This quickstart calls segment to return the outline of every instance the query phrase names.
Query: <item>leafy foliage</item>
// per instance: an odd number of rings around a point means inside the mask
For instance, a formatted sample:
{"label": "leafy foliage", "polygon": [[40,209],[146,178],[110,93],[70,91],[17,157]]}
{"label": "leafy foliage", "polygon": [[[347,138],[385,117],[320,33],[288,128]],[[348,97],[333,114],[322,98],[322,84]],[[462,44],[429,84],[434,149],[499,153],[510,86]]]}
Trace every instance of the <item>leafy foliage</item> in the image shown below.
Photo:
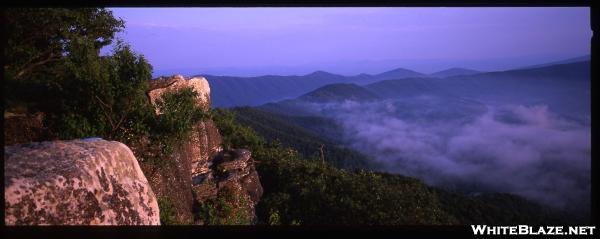
{"label": "leafy foliage", "polygon": [[501,193],[491,193],[472,196],[466,196],[461,194],[435,189],[438,193],[443,208],[454,215],[457,219],[465,224],[496,224],[500,222],[507,224],[527,224],[540,225],[552,223],[557,224],[584,223],[582,220],[575,218],[567,213],[555,210],[529,201],[523,198],[514,195]]}
{"label": "leafy foliage", "polygon": [[150,137],[150,145],[158,145],[160,151],[155,155],[144,154],[145,158],[154,159],[159,159],[159,163],[161,158],[167,157],[174,151],[174,146],[179,142],[187,139],[190,135],[192,129],[195,124],[206,117],[202,109],[196,104],[195,100],[198,93],[191,88],[186,88],[173,92],[165,92],[157,102],[157,107],[160,114],[149,123],[150,127],[149,133],[145,136]]}
{"label": "leafy foliage", "polygon": [[50,8],[13,8],[5,11],[6,17],[7,46],[5,48],[5,76],[17,80],[25,80],[37,78],[47,75],[60,75],[69,73],[61,68],[71,57],[97,53],[99,49],[110,44],[114,38],[114,34],[124,28],[124,21],[114,18],[111,11],[105,9],[93,8],[72,9]]}
{"label": "leafy foliage", "polygon": [[114,48],[113,55],[102,58],[92,59],[92,57],[82,61],[68,62],[68,75],[66,79],[57,78],[51,81],[61,86],[55,97],[59,103],[55,109],[49,108],[43,109],[51,113],[50,127],[56,129],[60,138],[66,139],[93,136],[101,136],[111,139],[121,139],[126,136],[125,133],[133,134],[147,131],[147,127],[143,126],[145,119],[152,116],[152,107],[148,103],[145,94],[147,90],[147,81],[151,76],[151,67],[142,56],[135,54],[125,43],[120,43]]}
{"label": "leafy foliage", "polygon": [[177,224],[176,214],[175,207],[171,201],[166,197],[161,197],[158,199],[158,203],[160,214],[160,219],[161,225],[172,225]]}
{"label": "leafy foliage", "polygon": [[6,10],[8,46],[5,51],[4,74],[6,80],[7,104],[9,108],[23,107],[32,112],[42,111],[46,115],[44,124],[48,131],[48,139],[68,139],[88,137],[100,137],[110,140],[117,140],[129,145],[140,160],[153,159],[149,162],[159,162],[172,152],[174,145],[181,140],[185,140],[194,124],[205,115],[194,101],[197,93],[190,89],[164,94],[156,106],[162,112],[157,116],[147,97],[148,81],[151,77],[152,67],[143,55],[134,52],[129,45],[121,41],[117,41],[110,55],[100,56],[99,50],[113,42],[115,33],[124,28],[124,21],[114,18],[111,11],[104,9],[39,9],[12,9]]}
{"label": "leafy foliage", "polygon": [[206,201],[201,203],[200,208],[200,217],[204,220],[206,225],[248,225],[252,223],[250,213],[246,210],[247,206],[250,202],[244,197],[238,197],[231,187],[224,187],[218,194],[216,199]]}
{"label": "leafy foliage", "polygon": [[305,158],[320,160],[320,150],[323,145],[323,159],[339,168],[353,169],[354,168],[368,168],[372,169],[378,167],[375,161],[363,154],[339,145],[338,143],[324,138],[317,134],[304,128],[304,125],[312,123],[317,124],[321,124],[335,128],[335,123],[327,121],[325,118],[313,117],[293,117],[276,114],[250,107],[241,107],[231,109],[236,115],[236,120],[241,124],[249,127],[256,131],[268,141],[279,141],[283,146],[295,148]]}
{"label": "leafy foliage", "polygon": [[73,9],[6,9],[7,23],[7,45],[5,53],[4,74],[6,80],[7,106],[23,105],[31,111],[42,111],[48,114],[46,123],[58,138],[66,139],[90,136],[106,136],[114,139],[116,132],[122,132],[123,126],[133,115],[144,115],[143,111],[149,109],[143,107],[146,82],[151,76],[152,69],[143,56],[133,52],[129,46],[122,42],[117,43],[112,55],[104,57],[99,56],[100,49],[112,43],[115,33],[123,29],[124,21],[113,18],[111,10],[89,8]]}
{"label": "leafy foliage", "polygon": [[263,138],[258,136],[251,128],[241,126],[237,122],[234,113],[228,110],[224,109],[214,109],[211,113],[213,119],[216,120],[219,130],[222,136],[223,145],[225,149],[232,148],[245,148],[252,149],[259,148],[266,142]]}

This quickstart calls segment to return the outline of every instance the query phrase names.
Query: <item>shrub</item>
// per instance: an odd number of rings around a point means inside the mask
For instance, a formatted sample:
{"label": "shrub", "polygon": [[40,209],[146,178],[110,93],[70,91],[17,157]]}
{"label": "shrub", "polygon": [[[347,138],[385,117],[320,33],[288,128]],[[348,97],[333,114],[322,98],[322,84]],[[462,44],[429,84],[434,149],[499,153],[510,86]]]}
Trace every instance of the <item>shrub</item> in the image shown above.
{"label": "shrub", "polygon": [[176,214],[176,210],[175,207],[169,198],[165,197],[161,197],[159,198],[158,199],[158,203],[160,215],[160,219],[161,225],[173,225],[177,224]]}
{"label": "shrub", "polygon": [[251,218],[251,214],[247,211],[250,201],[239,193],[235,193],[234,189],[228,187],[224,187],[219,192],[216,199],[208,200],[201,203],[199,212],[198,213],[200,218],[202,218],[206,225],[248,225],[252,223]]}
{"label": "shrub", "polygon": [[197,94],[192,88],[185,88],[175,92],[168,92],[162,95],[157,102],[157,106],[161,113],[157,116],[152,117],[148,125],[148,132],[149,144],[159,152],[146,151],[148,152],[140,152],[140,156],[144,159],[150,159],[151,163],[159,165],[166,162],[164,159],[169,157],[173,153],[175,145],[187,139],[190,135],[191,131],[196,123],[206,117],[206,115],[201,108],[197,105],[195,101]]}

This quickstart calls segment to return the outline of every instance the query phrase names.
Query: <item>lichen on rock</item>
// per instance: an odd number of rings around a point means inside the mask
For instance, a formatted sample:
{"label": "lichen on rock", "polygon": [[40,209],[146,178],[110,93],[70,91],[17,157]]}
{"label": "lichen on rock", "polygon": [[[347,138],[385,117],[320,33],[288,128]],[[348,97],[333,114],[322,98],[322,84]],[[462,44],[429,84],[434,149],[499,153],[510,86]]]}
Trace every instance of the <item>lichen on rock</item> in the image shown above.
{"label": "lichen on rock", "polygon": [[88,140],[54,141],[5,146],[4,177],[5,185],[5,224],[10,225],[160,225],[159,212],[156,198],[134,155],[127,146],[118,142],[95,139]]}

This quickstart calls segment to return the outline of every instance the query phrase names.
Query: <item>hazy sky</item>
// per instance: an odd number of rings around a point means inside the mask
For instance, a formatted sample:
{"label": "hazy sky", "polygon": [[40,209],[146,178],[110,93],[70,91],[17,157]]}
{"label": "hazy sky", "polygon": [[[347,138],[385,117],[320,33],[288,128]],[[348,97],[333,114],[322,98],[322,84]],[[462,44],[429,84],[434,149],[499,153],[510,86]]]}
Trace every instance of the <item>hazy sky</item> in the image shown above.
{"label": "hazy sky", "polygon": [[213,74],[246,75],[275,74],[305,74],[317,70],[325,70],[340,74],[375,73],[400,67],[428,73],[451,67],[465,67],[480,70],[499,70],[590,54],[591,29],[589,8],[397,8],[380,8],[113,8],[114,15],[126,21],[126,29],[120,36],[149,59],[156,73]]}

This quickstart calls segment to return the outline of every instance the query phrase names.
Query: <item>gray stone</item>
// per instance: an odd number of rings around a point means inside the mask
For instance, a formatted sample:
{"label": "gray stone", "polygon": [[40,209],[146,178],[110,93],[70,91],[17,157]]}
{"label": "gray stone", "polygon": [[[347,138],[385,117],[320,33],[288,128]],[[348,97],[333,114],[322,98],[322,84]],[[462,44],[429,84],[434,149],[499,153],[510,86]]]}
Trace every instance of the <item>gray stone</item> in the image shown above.
{"label": "gray stone", "polygon": [[118,142],[96,139],[89,140],[54,141],[5,146],[4,176],[5,202],[5,224],[10,225],[160,225],[159,209],[156,198],[134,155],[126,145]]}

